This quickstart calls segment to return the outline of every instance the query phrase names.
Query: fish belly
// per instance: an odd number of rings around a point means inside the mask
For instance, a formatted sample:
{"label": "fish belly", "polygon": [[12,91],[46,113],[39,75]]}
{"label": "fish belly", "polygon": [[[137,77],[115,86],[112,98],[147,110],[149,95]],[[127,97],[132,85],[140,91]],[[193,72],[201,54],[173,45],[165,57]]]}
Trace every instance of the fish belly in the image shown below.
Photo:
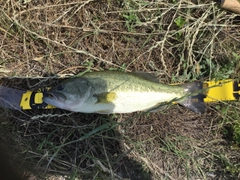
{"label": "fish belly", "polygon": [[126,92],[117,92],[117,98],[112,102],[114,106],[113,111],[113,113],[129,113],[137,111],[142,111],[147,110],[159,104],[159,103],[169,101],[175,98],[179,98],[178,97],[176,94],[161,92]]}

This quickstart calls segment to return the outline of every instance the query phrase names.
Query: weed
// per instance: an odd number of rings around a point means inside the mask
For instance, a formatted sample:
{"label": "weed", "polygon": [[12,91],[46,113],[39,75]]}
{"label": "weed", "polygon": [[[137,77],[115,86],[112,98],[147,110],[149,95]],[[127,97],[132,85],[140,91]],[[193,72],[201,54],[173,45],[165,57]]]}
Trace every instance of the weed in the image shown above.
{"label": "weed", "polygon": [[85,62],[84,60],[83,66],[85,66],[87,70],[85,71],[90,71],[93,65],[95,65],[92,63],[94,62],[90,60],[86,60]]}
{"label": "weed", "polygon": [[126,72],[126,68],[127,68],[125,63],[124,63],[120,66],[122,67],[116,68],[109,68],[108,70],[112,71],[116,70],[119,71]]}
{"label": "weed", "polygon": [[240,125],[239,118],[240,120],[239,109],[237,108],[237,104],[233,104],[232,103],[233,107],[225,106],[227,107],[218,107],[218,108],[223,116],[223,126],[222,124],[223,132],[224,136],[230,141],[233,146],[239,146],[240,144]]}
{"label": "weed", "polygon": [[186,23],[186,22],[183,18],[182,16],[178,16],[174,21],[178,27],[178,28],[182,29],[180,28],[183,28]]}
{"label": "weed", "polygon": [[124,14],[123,17],[124,17],[126,21],[126,25],[128,29],[129,32],[133,32],[133,27],[139,20],[135,13],[131,12],[128,13],[130,14]]}
{"label": "weed", "polygon": [[136,6],[138,6],[134,3],[136,2],[126,1],[124,6],[126,7],[127,12],[123,13],[122,16],[123,16],[125,20],[125,24],[129,32],[134,32],[135,30],[134,31],[134,26],[140,23],[140,21],[136,12],[135,11]]}
{"label": "weed", "polygon": [[[239,61],[239,57],[238,55],[233,53],[234,58],[227,62],[229,63],[222,65],[221,65],[217,63],[212,60],[208,59],[206,59],[199,64],[197,62],[194,69],[194,67],[191,69],[188,68],[188,64],[186,60],[182,59],[183,63],[182,62],[184,69],[182,74],[178,79],[181,81],[189,81],[189,79],[195,80],[198,79],[208,76],[210,80],[214,79],[217,80],[221,80],[228,79],[234,74],[236,66]],[[172,76],[173,82],[175,77],[175,75]]]}

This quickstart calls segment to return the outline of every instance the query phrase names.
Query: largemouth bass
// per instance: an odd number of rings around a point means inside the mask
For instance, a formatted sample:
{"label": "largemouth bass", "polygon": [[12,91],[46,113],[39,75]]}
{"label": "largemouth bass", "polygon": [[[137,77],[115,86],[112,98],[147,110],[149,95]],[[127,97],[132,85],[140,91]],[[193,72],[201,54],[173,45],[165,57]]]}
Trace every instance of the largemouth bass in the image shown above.
{"label": "largemouth bass", "polygon": [[199,88],[196,83],[192,83],[184,85],[167,85],[159,83],[156,77],[146,73],[127,73],[116,71],[102,71],[98,72],[90,72],[83,75],[74,77],[64,81],[64,82],[49,90],[48,95],[42,99],[45,103],[50,104],[58,108],[76,112],[89,113],[111,114],[112,113],[129,113],[137,111],[150,111],[150,110],[158,107],[161,103],[174,100],[175,101],[198,113],[204,113],[205,105],[202,101],[193,100],[192,96],[196,96],[199,92]]}

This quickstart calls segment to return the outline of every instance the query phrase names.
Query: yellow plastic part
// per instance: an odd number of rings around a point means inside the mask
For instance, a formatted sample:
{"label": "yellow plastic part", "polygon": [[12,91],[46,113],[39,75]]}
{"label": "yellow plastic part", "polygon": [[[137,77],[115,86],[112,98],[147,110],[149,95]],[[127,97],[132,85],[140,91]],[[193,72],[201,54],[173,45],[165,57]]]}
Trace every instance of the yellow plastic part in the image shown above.
{"label": "yellow plastic part", "polygon": [[34,102],[37,104],[42,104],[43,102],[43,93],[39,92],[37,92],[34,97]]}
{"label": "yellow plastic part", "polygon": [[209,103],[209,102],[222,101],[232,101],[237,100],[235,96],[234,97],[234,93],[239,93],[239,91],[234,91],[234,80],[229,79],[229,80],[212,81],[204,82],[203,87],[203,89],[206,89],[206,97],[204,100],[204,102]]}
{"label": "yellow plastic part", "polygon": [[21,98],[20,106],[21,106],[23,110],[31,109],[30,104],[30,97],[32,93],[32,91],[27,91],[26,93],[22,95],[22,100]]}
{"label": "yellow plastic part", "polygon": [[43,93],[42,91],[47,89],[40,89],[36,91],[28,91],[24,94],[22,96],[21,103],[20,101],[20,106],[21,106],[23,110],[36,109],[48,109],[55,108],[54,106],[50,105],[48,105],[44,104],[43,99]]}

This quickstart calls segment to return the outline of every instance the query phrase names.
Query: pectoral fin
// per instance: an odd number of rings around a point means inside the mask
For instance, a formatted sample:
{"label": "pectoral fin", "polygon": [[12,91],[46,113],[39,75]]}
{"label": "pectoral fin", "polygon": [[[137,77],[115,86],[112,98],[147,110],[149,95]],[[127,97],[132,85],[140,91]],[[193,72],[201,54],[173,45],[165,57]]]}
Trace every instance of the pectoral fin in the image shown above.
{"label": "pectoral fin", "polygon": [[103,93],[95,95],[97,98],[97,102],[95,103],[112,103],[116,98],[116,93],[114,92],[107,92]]}

